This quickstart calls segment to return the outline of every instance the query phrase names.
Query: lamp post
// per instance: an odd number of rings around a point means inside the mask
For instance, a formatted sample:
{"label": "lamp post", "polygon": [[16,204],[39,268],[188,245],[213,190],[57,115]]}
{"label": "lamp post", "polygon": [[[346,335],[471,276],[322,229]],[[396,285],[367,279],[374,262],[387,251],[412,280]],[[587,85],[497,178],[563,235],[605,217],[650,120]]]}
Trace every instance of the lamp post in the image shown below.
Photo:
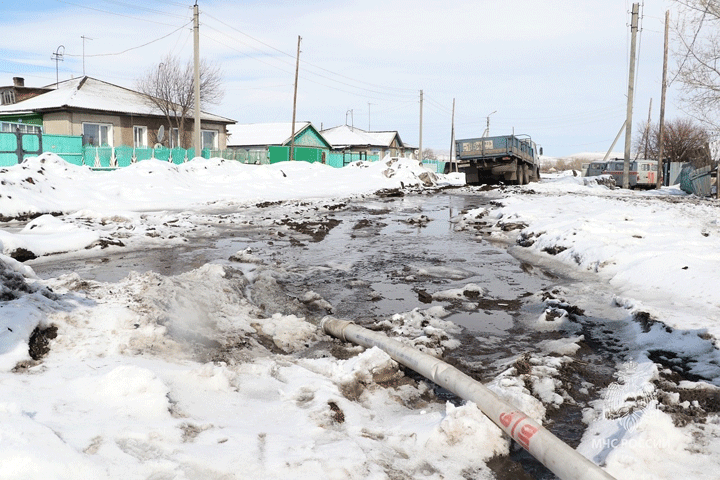
{"label": "lamp post", "polygon": [[[52,60],[55,60],[56,64],[56,89],[57,89],[59,82],[59,78],[58,61],[63,61],[64,54],[65,48],[62,44],[55,50],[57,51],[51,55],[53,55]],[[59,52],[62,47],[62,53]]]}
{"label": "lamp post", "polygon": [[490,116],[495,113],[497,113],[497,111],[494,111],[492,112],[486,116],[486,129],[483,135],[483,137],[487,137],[489,134]]}

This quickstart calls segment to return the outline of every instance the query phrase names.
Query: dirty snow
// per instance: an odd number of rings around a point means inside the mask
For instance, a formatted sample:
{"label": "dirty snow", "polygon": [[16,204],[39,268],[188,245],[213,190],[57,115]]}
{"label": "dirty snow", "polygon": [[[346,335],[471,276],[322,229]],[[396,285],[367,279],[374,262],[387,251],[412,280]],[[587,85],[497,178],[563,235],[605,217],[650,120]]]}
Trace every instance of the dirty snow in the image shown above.
{"label": "dirty snow", "polygon": [[[94,172],[47,154],[0,172],[0,280],[0,479],[329,478],[348,479],[425,478],[493,478],[486,461],[509,452],[512,444],[474,405],[433,402],[425,384],[409,382],[395,363],[381,350],[344,346],[345,355],[334,355],[337,345],[304,318],[279,312],[266,316],[256,302],[273,303],[264,288],[276,280],[260,268],[252,251],[238,251],[231,265],[207,264],[175,276],[136,271],[116,282],[92,282],[72,273],[41,281],[29,267],[11,258],[26,250],[39,257],[53,255],[97,256],[101,251],[184,243],[183,233],[211,231],[213,221],[203,211],[296,199],[316,204],[396,189],[429,187],[457,181],[432,174],[411,160],[359,163],[340,169],[300,162],[258,166],[198,158],[180,167],[150,160],[115,172]],[[563,176],[507,190],[497,208],[484,208],[450,219],[456,229],[486,228],[490,239],[507,243],[521,255],[600,281],[612,292],[610,303],[625,315],[617,320],[618,333],[637,348],[612,384],[582,415],[588,428],[577,450],[619,479],[715,478],[720,462],[720,417],[708,414],[703,422],[678,423],[674,414],[702,409],[686,392],[715,392],[720,388],[719,309],[714,282],[720,261],[720,203],[689,197],[674,187],[648,192],[622,191],[580,178]],[[541,353],[519,359],[490,382],[489,387],[537,420],[569,399],[556,379],[558,370],[571,363],[583,340],[561,299],[548,299],[533,328],[571,331],[571,337],[540,344]],[[381,325],[421,350],[436,354],[457,347],[459,330],[441,306],[394,314]],[[464,288],[429,293],[434,297],[472,302],[485,291],[471,283]],[[662,384],[677,359],[698,381],[681,380],[673,392]],[[412,271],[412,275],[463,279],[465,272],[440,266]],[[46,355],[31,358],[31,339],[45,334]],[[296,301],[331,309],[318,293],[309,291]],[[652,351],[665,355],[662,366],[648,358]]]}

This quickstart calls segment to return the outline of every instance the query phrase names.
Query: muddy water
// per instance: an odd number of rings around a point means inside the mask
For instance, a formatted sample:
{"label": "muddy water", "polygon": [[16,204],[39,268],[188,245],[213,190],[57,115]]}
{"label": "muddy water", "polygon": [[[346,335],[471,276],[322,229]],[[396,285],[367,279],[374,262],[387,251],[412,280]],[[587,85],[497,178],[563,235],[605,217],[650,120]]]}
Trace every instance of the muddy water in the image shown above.
{"label": "muddy water", "polygon": [[[447,353],[447,360],[478,379],[486,382],[513,364],[520,355],[537,352],[537,345],[541,340],[561,338],[569,333],[531,328],[545,307],[539,294],[572,283],[546,268],[522,262],[508,253],[505,246],[487,241],[489,237],[474,229],[458,230],[456,218],[468,210],[489,206],[493,193],[439,193],[428,195],[409,195],[399,198],[376,198],[339,205],[331,209],[317,211],[274,206],[260,206],[229,214],[234,221],[214,225],[215,236],[188,237],[187,245],[167,249],[121,252],[96,258],[37,259],[31,265],[42,278],[74,271],[86,279],[117,282],[131,271],[152,270],[165,275],[181,273],[209,262],[233,263],[227,259],[238,251],[247,250],[276,272],[274,276],[282,292],[269,301],[266,292],[255,292],[257,304],[265,305],[268,313],[296,313],[297,300],[312,290],[332,306],[332,315],[369,325],[397,313],[441,305],[452,313],[446,318],[464,327],[461,347]],[[572,446],[578,445],[583,430],[579,415],[596,390],[578,387],[592,383],[598,390],[612,381],[614,354],[599,341],[592,322],[578,323],[576,334],[585,334],[581,363],[564,374],[563,382],[584,392],[560,411],[548,410],[548,428]],[[554,478],[547,470],[517,448],[510,457],[494,459],[490,464],[499,479]],[[482,297],[468,301],[433,300],[431,294],[472,284],[484,288]],[[323,308],[300,312],[314,322],[329,312]],[[447,392],[436,390],[441,399],[460,401]]]}

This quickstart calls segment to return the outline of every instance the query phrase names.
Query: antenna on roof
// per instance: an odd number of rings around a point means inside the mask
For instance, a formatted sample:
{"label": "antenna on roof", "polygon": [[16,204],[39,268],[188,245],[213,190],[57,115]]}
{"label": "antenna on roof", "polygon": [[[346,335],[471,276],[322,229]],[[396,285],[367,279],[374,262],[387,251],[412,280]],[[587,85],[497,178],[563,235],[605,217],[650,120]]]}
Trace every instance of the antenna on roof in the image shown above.
{"label": "antenna on roof", "polygon": [[94,40],[93,38],[87,37],[83,35],[81,35],[81,37],[83,41],[83,76],[85,76],[85,40]]}

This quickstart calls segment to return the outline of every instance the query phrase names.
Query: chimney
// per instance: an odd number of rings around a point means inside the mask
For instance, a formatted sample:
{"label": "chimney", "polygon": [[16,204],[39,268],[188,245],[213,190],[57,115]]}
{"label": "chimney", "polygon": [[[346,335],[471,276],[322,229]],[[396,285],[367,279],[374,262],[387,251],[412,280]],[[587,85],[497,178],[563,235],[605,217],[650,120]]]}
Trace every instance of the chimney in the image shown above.
{"label": "chimney", "polygon": [[22,77],[13,77],[13,83],[15,87],[24,87],[24,78]]}

